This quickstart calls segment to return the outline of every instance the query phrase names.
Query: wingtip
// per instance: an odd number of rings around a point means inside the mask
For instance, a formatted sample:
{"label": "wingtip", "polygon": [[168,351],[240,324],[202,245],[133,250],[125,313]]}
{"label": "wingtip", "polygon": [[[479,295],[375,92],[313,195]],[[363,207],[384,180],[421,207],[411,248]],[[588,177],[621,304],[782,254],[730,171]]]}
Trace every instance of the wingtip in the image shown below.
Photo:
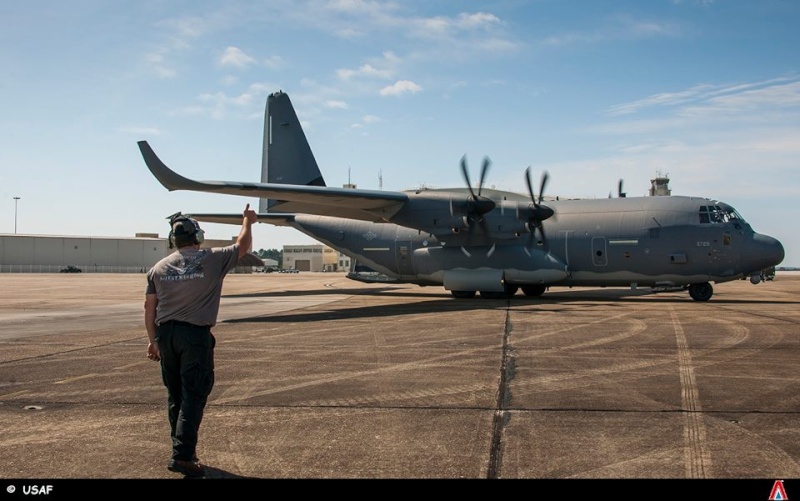
{"label": "wingtip", "polygon": [[169,191],[173,191],[186,188],[186,185],[191,184],[191,181],[179,175],[167,167],[161,160],[150,146],[147,141],[137,141],[145,164],[157,180]]}

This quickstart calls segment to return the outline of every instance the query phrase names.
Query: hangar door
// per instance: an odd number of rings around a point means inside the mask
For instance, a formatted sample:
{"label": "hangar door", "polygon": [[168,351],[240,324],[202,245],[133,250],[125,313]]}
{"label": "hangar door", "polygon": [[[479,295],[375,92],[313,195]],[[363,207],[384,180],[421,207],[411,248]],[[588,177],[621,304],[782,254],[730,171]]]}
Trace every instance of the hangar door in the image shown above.
{"label": "hangar door", "polygon": [[296,260],[295,263],[295,268],[299,271],[311,271],[311,261],[309,260]]}

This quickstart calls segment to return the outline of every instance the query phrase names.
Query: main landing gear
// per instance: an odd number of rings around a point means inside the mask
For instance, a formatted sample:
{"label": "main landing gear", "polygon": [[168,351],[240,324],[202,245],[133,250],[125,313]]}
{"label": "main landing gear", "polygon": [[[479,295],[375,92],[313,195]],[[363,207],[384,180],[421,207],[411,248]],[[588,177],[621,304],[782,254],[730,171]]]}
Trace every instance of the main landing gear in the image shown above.
{"label": "main landing gear", "polygon": [[712,297],[713,293],[713,288],[710,283],[706,282],[704,283],[693,284],[688,287],[689,293],[692,299],[696,301],[708,301]]}

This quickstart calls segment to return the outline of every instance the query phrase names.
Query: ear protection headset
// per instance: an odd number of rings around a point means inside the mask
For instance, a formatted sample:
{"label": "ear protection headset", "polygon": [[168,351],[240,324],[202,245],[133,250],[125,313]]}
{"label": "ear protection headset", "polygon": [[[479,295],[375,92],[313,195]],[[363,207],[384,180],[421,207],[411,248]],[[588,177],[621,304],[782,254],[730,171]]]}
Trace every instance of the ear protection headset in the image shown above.
{"label": "ear protection headset", "polygon": [[169,242],[170,248],[176,247],[176,238],[183,240],[190,240],[192,244],[202,244],[204,240],[204,231],[200,228],[199,223],[195,220],[178,212],[169,217],[171,229],[169,236]]}

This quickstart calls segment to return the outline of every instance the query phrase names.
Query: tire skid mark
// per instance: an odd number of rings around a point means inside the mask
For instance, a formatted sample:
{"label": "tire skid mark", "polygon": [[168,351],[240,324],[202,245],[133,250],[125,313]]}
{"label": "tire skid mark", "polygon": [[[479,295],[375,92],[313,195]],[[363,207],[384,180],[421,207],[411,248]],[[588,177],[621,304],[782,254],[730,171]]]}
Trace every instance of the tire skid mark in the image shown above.
{"label": "tire skid mark", "polygon": [[[605,382],[597,380],[601,376],[610,375],[619,376],[619,372],[630,373],[630,379],[647,378],[657,374],[673,374],[669,366],[674,364],[674,356],[668,356],[664,355],[652,360],[639,360],[607,367],[592,369],[586,369],[576,373],[553,374],[532,378],[523,383],[518,383],[519,387],[533,386],[544,392],[576,388],[576,381],[586,381],[591,384],[577,385],[581,387],[587,387]],[[647,372],[633,374],[634,371],[651,368],[663,365],[664,371],[660,373]],[[622,380],[617,376],[616,381]],[[546,384],[548,388],[541,388]]]}
{"label": "tire skid mark", "polygon": [[[468,355],[482,353],[488,351],[496,351],[499,347],[495,345],[461,350],[419,360],[396,364],[388,367],[366,370],[340,373],[332,376],[317,378],[311,380],[268,389],[264,389],[256,392],[248,393],[248,398],[265,396],[325,384],[363,377],[374,376],[378,374],[412,370],[436,362],[453,359],[457,360]],[[582,323],[535,334],[523,339],[533,339],[557,334],[572,330],[584,328],[588,325],[611,322],[635,312],[631,311],[616,315],[605,317],[586,323]],[[239,398],[231,395],[221,397],[213,402],[217,405],[231,404],[241,402]],[[442,389],[438,389],[436,394],[441,394]]]}
{"label": "tire skid mark", "polygon": [[675,333],[677,345],[677,353],[681,391],[681,404],[684,411],[684,457],[685,471],[687,478],[708,478],[713,477],[712,464],[710,454],[706,446],[707,437],[697,383],[695,378],[690,349],[682,326],[673,306],[669,305],[670,316]]}
{"label": "tire skid mark", "polygon": [[[675,370],[671,367],[675,362],[674,354],[664,355],[654,355],[646,360],[642,360],[596,369],[578,369],[575,373],[543,376],[521,383],[521,387],[532,386],[536,387],[540,391],[555,391],[577,387],[583,387],[601,383],[599,377],[612,376],[606,379],[617,381],[638,379],[660,375],[666,375],[673,374]],[[735,335],[720,337],[718,342],[711,349],[703,350],[704,357],[722,351],[727,355],[725,361],[746,357],[764,350],[757,348],[728,351],[731,347],[739,345],[750,339],[749,329],[745,326],[728,319],[713,319],[729,325],[728,329]],[[632,330],[586,342],[560,347],[546,348],[538,352],[542,354],[551,353],[560,353],[590,346],[603,344],[615,338],[622,339],[641,332],[647,328],[649,320],[633,320],[639,323]],[[724,362],[718,359],[693,362],[699,368],[714,365]],[[663,366],[663,370],[641,374],[632,372],[644,369],[652,369],[659,366]],[[582,385],[578,382],[589,379],[590,385]],[[551,384],[544,389],[540,387],[547,384]]]}
{"label": "tire skid mark", "polygon": [[673,448],[663,448],[639,455],[637,457],[606,464],[589,470],[585,470],[575,474],[563,477],[580,479],[591,478],[617,478],[615,479],[627,478],[626,475],[639,464],[648,462],[652,463],[669,464],[672,458],[680,454],[680,450]]}
{"label": "tire skid mark", "polygon": [[[498,346],[490,346],[466,349],[420,360],[397,364],[393,366],[370,370],[347,373],[341,373],[331,376],[265,390],[251,394],[249,396],[263,396],[311,386],[384,373],[411,370],[448,359],[459,359],[467,355],[496,350]],[[574,325],[538,333],[525,339],[540,338],[544,336],[556,335],[571,330],[584,328],[585,324]],[[631,311],[617,315],[598,319],[588,323],[593,324],[609,322],[631,314]],[[220,398],[214,403],[219,404],[232,403],[239,399],[232,397]],[[509,315],[510,310],[506,312],[506,323]]]}
{"label": "tire skid mark", "polygon": [[630,320],[636,324],[633,327],[617,333],[613,333],[609,335],[561,346],[541,349],[537,349],[537,353],[545,354],[555,352],[563,352],[594,347],[618,341],[632,337],[646,330],[647,330],[647,323],[641,320],[635,319]]}
{"label": "tire skid mark", "polygon": [[[584,329],[591,325],[611,322],[634,313],[636,311],[629,311],[619,314],[601,318],[587,322],[580,322],[573,325],[569,325],[564,327],[552,329],[546,329],[541,332],[537,332],[534,334],[520,337],[517,342],[522,343],[533,340],[538,340],[547,337],[561,334],[578,329]],[[534,314],[541,314],[546,312],[546,310],[535,309],[515,310],[518,312],[522,312]]]}
{"label": "tire skid mark", "polygon": [[339,407],[352,405],[354,403],[360,406],[380,405],[386,402],[397,401],[411,401],[420,399],[450,395],[456,395],[468,393],[482,393],[490,390],[495,386],[490,384],[472,384],[474,385],[452,386],[443,388],[439,387],[433,389],[387,393],[376,395],[327,400],[318,400],[306,402],[298,402],[296,406],[323,407]]}
{"label": "tire skid mark", "polygon": [[[260,391],[254,393],[250,396],[263,396],[324,384],[363,377],[374,376],[378,374],[413,370],[435,362],[439,362],[453,359],[457,360],[468,355],[490,351],[495,351],[499,348],[496,346],[479,347],[451,352],[429,358],[402,363],[375,369],[339,373],[333,376],[318,378],[312,380]],[[239,399],[231,398],[221,398],[214,403],[219,404],[235,403]]]}
{"label": "tire skid mark", "polygon": [[[751,335],[750,328],[739,323],[734,319],[717,318],[709,320],[722,324],[733,335],[719,338],[720,342],[701,351],[703,360],[694,360],[696,367],[706,367],[728,363],[735,360],[749,358],[770,349],[776,344],[784,339],[784,335],[775,325],[759,325],[758,336]],[[747,341],[754,344],[750,346],[744,346],[735,350],[729,349]],[[705,359],[712,354],[717,354],[722,351],[722,356],[711,359]]]}

